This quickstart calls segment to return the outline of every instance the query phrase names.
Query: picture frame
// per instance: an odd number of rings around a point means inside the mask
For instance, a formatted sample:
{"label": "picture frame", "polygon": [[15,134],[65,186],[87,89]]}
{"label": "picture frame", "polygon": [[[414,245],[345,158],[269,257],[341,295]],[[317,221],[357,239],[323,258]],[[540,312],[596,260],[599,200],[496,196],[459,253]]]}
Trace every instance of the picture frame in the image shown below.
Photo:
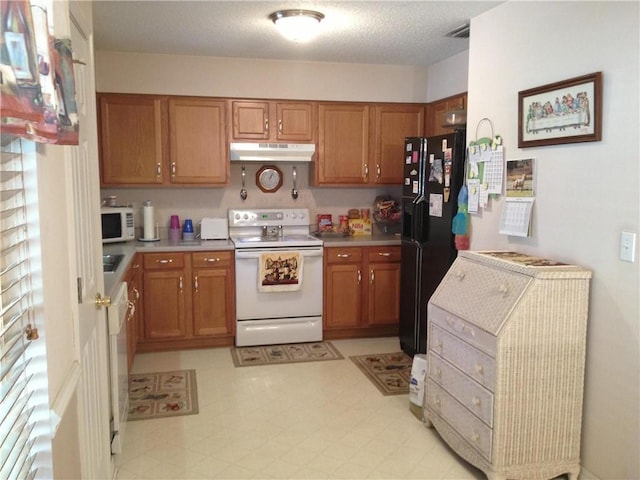
{"label": "picture frame", "polygon": [[602,137],[602,71],[581,76],[521,91],[518,94],[518,147],[522,148],[584,142],[600,141]]}

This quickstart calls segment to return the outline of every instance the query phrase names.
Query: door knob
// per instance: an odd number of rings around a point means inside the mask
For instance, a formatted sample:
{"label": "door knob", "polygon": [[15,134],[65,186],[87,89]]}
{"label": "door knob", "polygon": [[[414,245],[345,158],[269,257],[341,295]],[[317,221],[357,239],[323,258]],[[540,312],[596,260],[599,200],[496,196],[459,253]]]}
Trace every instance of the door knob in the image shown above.
{"label": "door knob", "polygon": [[100,293],[97,293],[95,299],[96,306],[97,308],[104,307],[110,307],[111,305],[111,297],[107,296],[102,297]]}

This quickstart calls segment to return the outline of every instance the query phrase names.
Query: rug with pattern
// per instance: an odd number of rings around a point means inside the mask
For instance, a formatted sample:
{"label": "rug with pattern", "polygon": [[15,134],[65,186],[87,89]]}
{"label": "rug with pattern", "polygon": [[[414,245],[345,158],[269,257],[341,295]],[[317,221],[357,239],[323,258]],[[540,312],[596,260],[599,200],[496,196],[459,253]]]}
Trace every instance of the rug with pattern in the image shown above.
{"label": "rug with pattern", "polygon": [[234,365],[237,367],[276,364],[321,361],[342,359],[344,358],[336,348],[329,342],[312,342],[310,343],[302,343],[275,345],[261,346],[241,347],[231,348],[231,353]]}
{"label": "rug with pattern", "polygon": [[197,388],[195,370],[178,370],[176,371],[147,373],[141,374],[133,374],[129,376],[129,400],[128,421],[184,415],[198,414]]}
{"label": "rug with pattern", "polygon": [[394,353],[374,354],[354,356],[349,357],[373,384],[378,388],[383,395],[391,395],[408,394],[412,365],[412,358],[403,352],[398,352]]}

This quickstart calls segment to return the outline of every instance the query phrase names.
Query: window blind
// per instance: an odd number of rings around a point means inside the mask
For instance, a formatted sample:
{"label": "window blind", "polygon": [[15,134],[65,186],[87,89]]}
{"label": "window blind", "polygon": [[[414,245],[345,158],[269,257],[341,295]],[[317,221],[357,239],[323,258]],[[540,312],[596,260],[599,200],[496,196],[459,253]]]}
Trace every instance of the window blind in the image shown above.
{"label": "window blind", "polygon": [[0,479],[33,479],[37,476],[35,445],[37,441],[34,414],[36,407],[35,387],[29,368],[30,358],[28,350],[32,338],[38,335],[33,323],[31,276],[27,222],[27,210],[23,162],[23,140],[3,134],[1,138],[0,187],[0,369]]}

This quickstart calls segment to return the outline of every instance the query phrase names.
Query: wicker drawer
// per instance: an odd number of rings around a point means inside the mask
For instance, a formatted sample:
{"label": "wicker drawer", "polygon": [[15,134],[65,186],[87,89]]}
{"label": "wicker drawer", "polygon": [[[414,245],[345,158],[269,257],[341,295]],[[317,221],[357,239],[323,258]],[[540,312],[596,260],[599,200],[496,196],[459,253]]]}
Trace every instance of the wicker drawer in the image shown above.
{"label": "wicker drawer", "polygon": [[468,321],[472,321],[476,325],[493,334],[497,335],[502,325],[506,320],[510,311],[518,301],[528,285],[531,281],[531,277],[514,272],[480,264],[465,258],[458,257],[430,300],[434,304]]}
{"label": "wicker drawer", "polygon": [[192,264],[194,268],[216,267],[226,268],[231,267],[233,260],[233,251],[213,251],[211,252],[202,252],[192,253]]}
{"label": "wicker drawer", "polygon": [[491,461],[492,447],[492,439],[493,431],[435,383],[429,379],[426,385],[426,400],[425,405],[428,411],[440,417],[455,429],[459,435],[463,438],[488,461]]}
{"label": "wicker drawer", "polygon": [[468,377],[450,364],[431,352],[428,353],[428,377],[438,384],[489,426],[493,427],[493,394]]}
{"label": "wicker drawer", "polygon": [[168,253],[145,253],[143,263],[145,270],[158,269],[182,269],[185,265],[185,253],[166,252]]}
{"label": "wicker drawer", "polygon": [[361,262],[362,258],[362,248],[358,247],[327,247],[325,250],[325,259],[326,263],[331,264]]}
{"label": "wicker drawer", "polygon": [[434,305],[428,304],[428,317],[430,321],[482,350],[493,357],[495,357],[497,340],[496,336],[483,330],[475,325],[460,318]]}
{"label": "wicker drawer", "polygon": [[490,390],[494,392],[495,378],[495,360],[491,357],[485,354],[466,343],[454,335],[440,328],[432,323],[430,323],[430,329],[428,335],[428,350],[433,351]]}

